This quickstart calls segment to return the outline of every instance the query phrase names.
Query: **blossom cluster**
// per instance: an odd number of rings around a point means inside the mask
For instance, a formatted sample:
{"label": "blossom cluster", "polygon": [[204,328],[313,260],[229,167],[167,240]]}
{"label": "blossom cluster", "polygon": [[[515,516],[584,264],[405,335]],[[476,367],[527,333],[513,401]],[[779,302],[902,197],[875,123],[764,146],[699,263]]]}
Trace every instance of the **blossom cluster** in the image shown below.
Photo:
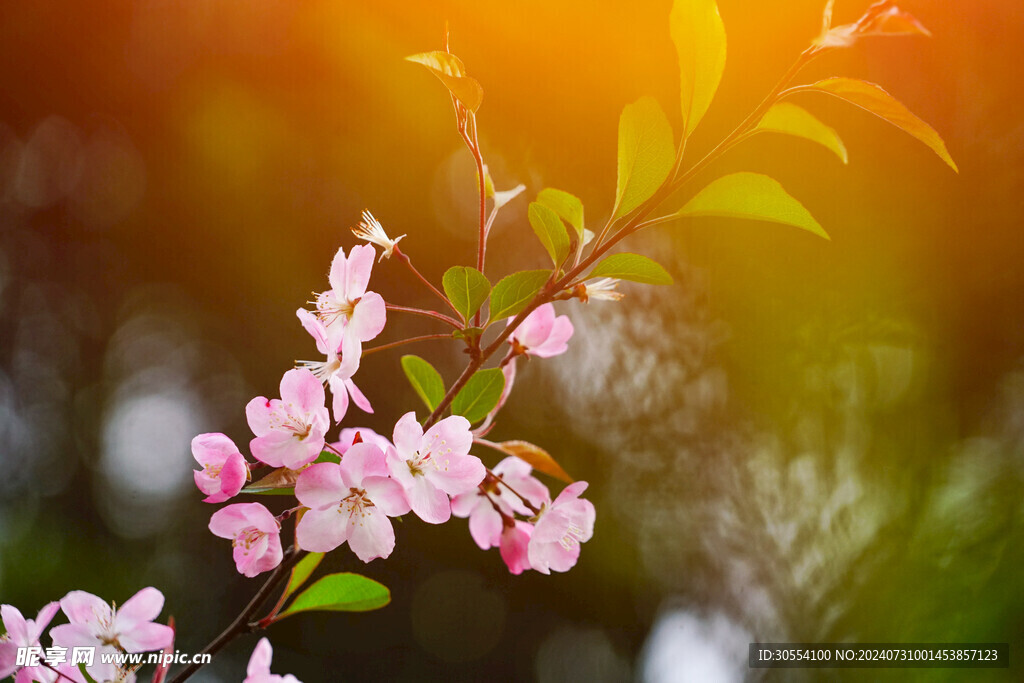
{"label": "blossom cluster", "polygon": [[[471,537],[482,550],[497,547],[511,573],[565,571],[576,564],[581,544],[592,536],[595,514],[593,504],[578,497],[588,485],[584,481],[571,484],[554,499],[528,463],[511,455],[489,470],[478,456],[470,453],[477,438],[491,429],[493,420],[514,385],[516,362],[523,357],[549,358],[565,352],[573,332],[571,321],[548,302],[530,313],[508,336],[508,352],[501,366],[506,381],[501,400],[476,430],[465,416],[454,414],[423,426],[414,411],[405,413],[394,425],[390,439],[367,428],[344,427],[335,442],[328,441],[328,432],[345,418],[351,403],[370,414],[373,406],[354,382],[365,344],[380,335],[387,322],[387,305],[381,295],[368,290],[376,253],[370,243],[336,251],[328,275],[330,289],[316,295],[311,310],[299,308],[296,315],[325,359],[299,362],[297,368],[286,371],[280,380],[280,398],[254,397],[245,408],[246,418],[254,436],[249,445],[254,462],[248,461],[228,437],[220,433],[201,434],[192,441],[193,455],[202,468],[193,474],[206,503],[222,503],[237,496],[258,468],[271,467],[293,486],[298,505],[277,517],[259,502],[233,503],[212,514],[209,527],[213,534],[231,540],[236,569],[249,578],[277,567],[283,559],[282,521],[295,514],[295,546],[310,552],[329,552],[345,544],[364,562],[390,557],[396,543],[392,518],[411,513],[430,524],[442,524],[454,516],[469,519]],[[383,248],[381,259],[400,251],[368,211],[355,235]],[[325,387],[332,394],[329,413]]]}
{"label": "blossom cluster", "polygon": [[[82,591],[71,591],[59,601],[50,602],[40,609],[35,619],[26,619],[18,608],[8,604],[0,605],[0,615],[6,633],[0,637],[0,680],[13,675],[16,683],[56,683],[60,681],[87,683],[87,679],[75,658],[68,652],[89,651],[80,663],[89,678],[98,683],[135,683],[139,666],[117,662],[116,654],[166,651],[172,647],[175,633],[172,627],[154,622],[163,608],[164,596],[156,588],[148,587],[139,591],[118,608],[95,595]],[[300,683],[293,675],[272,675],[269,670],[272,649],[268,640],[263,637],[252,654],[243,683]],[[52,645],[44,648],[41,642],[43,634],[60,610],[69,621],[48,629]],[[19,649],[23,658],[27,651],[41,652],[33,661],[19,662]]]}
{"label": "blossom cluster", "polygon": [[[15,606],[0,605],[0,613],[6,633],[0,640],[0,679],[14,674],[16,683],[42,682],[51,683],[59,679],[85,683],[86,679],[79,668],[67,660],[66,652],[79,648],[95,648],[85,668],[91,678],[97,681],[131,682],[135,680],[135,668],[125,668],[105,659],[112,653],[139,653],[166,649],[172,644],[175,631],[169,626],[153,622],[163,608],[164,597],[156,588],[148,587],[139,591],[118,608],[85,591],[71,591],[59,601],[51,602],[41,608],[35,619],[26,619]],[[47,657],[25,665],[18,665],[18,649],[41,647],[41,637],[59,610],[69,622],[48,629],[53,646],[46,649]]]}

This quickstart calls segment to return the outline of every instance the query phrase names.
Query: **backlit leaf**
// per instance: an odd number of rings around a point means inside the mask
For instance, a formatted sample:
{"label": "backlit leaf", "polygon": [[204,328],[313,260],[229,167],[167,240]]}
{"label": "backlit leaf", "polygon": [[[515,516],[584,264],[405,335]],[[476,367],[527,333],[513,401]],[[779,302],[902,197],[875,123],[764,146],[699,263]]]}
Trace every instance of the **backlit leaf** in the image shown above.
{"label": "backlit leaf", "polygon": [[828,235],[801,203],[788,194],[777,181],[767,176],[746,172],[741,172],[722,177],[713,181],[688,202],[677,214],[682,217],[716,216],[762,220],[796,226],[828,239]]}
{"label": "backlit leaf", "polygon": [[572,226],[576,231],[580,240],[584,239],[584,206],[579,198],[567,192],[552,188],[545,188],[537,195],[537,202],[551,209],[563,220]]}
{"label": "backlit leaf", "polygon": [[609,277],[648,284],[669,285],[673,283],[673,279],[661,265],[644,256],[630,253],[620,253],[610,255],[602,260],[586,278]]}
{"label": "backlit leaf", "polygon": [[569,483],[574,481],[568,474],[547,451],[529,442],[518,440],[513,440],[494,444],[500,451],[516,456],[531,465],[534,469]]}
{"label": "backlit leaf", "polygon": [[443,398],[445,394],[444,382],[441,376],[428,361],[414,355],[406,355],[401,358],[401,365],[410,383],[417,394],[424,402],[429,410],[433,411]]}
{"label": "backlit leaf", "polygon": [[443,280],[443,287],[446,295],[467,322],[487,299],[491,288],[487,278],[475,268],[462,266],[454,266],[444,273]]}
{"label": "backlit leaf", "polygon": [[844,163],[848,163],[847,150],[836,132],[804,109],[796,105],[785,102],[779,102],[772,106],[756,126],[755,131],[775,132],[800,137],[820,144],[827,148],[837,155]]}
{"label": "backlit leaf", "polygon": [[337,573],[324,576],[303,592],[280,614],[279,618],[306,611],[338,611],[359,612],[377,609],[390,603],[390,591],[383,585],[367,577],[353,573]]}
{"label": "backlit leaf", "polygon": [[505,380],[504,375],[499,368],[492,368],[476,372],[459,392],[452,402],[452,410],[453,414],[465,416],[471,424],[484,419],[487,415],[497,404],[500,399],[504,386]]}
{"label": "backlit leaf", "polygon": [[670,32],[678,55],[680,75],[680,85],[684,138],[690,135],[706,112],[715,94],[724,70],[726,55],[726,33],[716,2],[712,0],[675,0],[670,15]]}
{"label": "backlit leaf", "polygon": [[629,213],[653,195],[667,178],[674,164],[675,153],[671,126],[656,100],[650,97],[642,97],[636,102],[625,107],[620,117],[618,137],[617,185],[614,218],[618,218]]}
{"label": "backlit leaf", "polygon": [[476,80],[468,76],[461,60],[454,55],[443,51],[433,51],[409,56],[404,59],[422,65],[442,81],[452,94],[464,104],[470,111],[477,112],[482,102],[482,88]]}
{"label": "backlit leaf", "polygon": [[490,300],[490,322],[494,323],[503,318],[515,315],[520,312],[533,297],[545,284],[551,275],[551,271],[543,270],[534,270],[515,273],[500,280],[493,288]]}
{"label": "backlit leaf", "polygon": [[934,129],[911,112],[901,103],[879,86],[873,83],[855,79],[838,77],[821,80],[806,88],[821,91],[851,103],[891,123],[922,142],[931,149],[957,173],[958,168],[949,154],[944,142]]}
{"label": "backlit leaf", "polygon": [[564,262],[569,250],[569,237],[563,222],[553,210],[538,202],[531,202],[528,211],[528,217],[530,225],[552,260],[554,266],[558,267]]}

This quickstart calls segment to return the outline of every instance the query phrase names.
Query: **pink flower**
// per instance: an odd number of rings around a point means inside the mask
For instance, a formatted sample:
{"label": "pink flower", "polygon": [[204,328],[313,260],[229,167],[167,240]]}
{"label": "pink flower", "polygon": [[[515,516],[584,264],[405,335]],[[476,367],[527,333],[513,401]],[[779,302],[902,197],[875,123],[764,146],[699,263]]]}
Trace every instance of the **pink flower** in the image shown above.
{"label": "pink flower", "polygon": [[194,471],[194,479],[197,486],[207,496],[203,502],[212,503],[220,503],[236,495],[247,481],[249,474],[248,466],[244,458],[235,445],[226,435],[218,433],[199,434],[192,440],[191,447],[194,458],[204,469],[200,471]]}
{"label": "pink flower", "polygon": [[264,637],[257,644],[252,654],[247,667],[247,676],[242,683],[302,683],[291,674],[287,674],[283,676],[270,673],[270,665],[272,657],[272,648],[269,639]]}
{"label": "pink flower", "polygon": [[250,578],[276,567],[282,561],[283,553],[280,537],[280,525],[272,514],[261,503],[239,503],[224,507],[213,514],[209,524],[210,530],[214,535],[232,540],[233,556],[237,570],[242,574]]}
{"label": "pink flower", "polygon": [[151,586],[139,591],[117,609],[93,594],[82,591],[70,591],[60,602],[60,607],[71,623],[54,627],[50,632],[55,644],[62,647],[91,646],[102,648],[116,647],[130,653],[137,653],[163,649],[173,641],[174,633],[171,627],[153,622],[163,608],[164,598],[160,591]]}
{"label": "pink flower", "polygon": [[32,681],[44,681],[48,683],[56,678],[56,675],[41,663],[37,666],[19,667],[17,663],[17,653],[19,648],[40,646],[40,637],[60,607],[57,602],[51,602],[41,608],[35,620],[24,618],[22,614],[16,607],[6,604],[0,606],[0,613],[6,633],[0,640],[0,679],[7,678],[17,670],[16,683],[28,683]]}
{"label": "pink flower", "polygon": [[327,356],[326,361],[299,361],[300,365],[313,372],[317,379],[329,386],[333,396],[332,408],[336,422],[340,422],[347,411],[350,399],[365,412],[372,413],[373,409],[368,401],[351,379],[358,369],[361,355],[361,344],[353,336],[346,339],[332,339],[321,320],[307,310],[299,308],[296,312],[304,328],[314,337],[318,350]]}
{"label": "pink flower", "polygon": [[391,475],[405,489],[412,511],[425,521],[434,524],[446,522],[452,513],[448,495],[456,495],[470,491],[480,484],[486,472],[479,458],[468,454],[473,439],[468,420],[461,416],[450,416],[433,425],[425,435],[413,411],[402,417],[395,426],[393,436],[395,447],[387,451],[387,464]]}
{"label": "pink flower", "polygon": [[246,406],[247,421],[256,437],[249,443],[253,456],[270,466],[296,469],[316,459],[324,448],[326,433],[330,426],[330,418],[325,405],[325,392],[322,384],[309,369],[291,369],[283,375],[280,384],[281,399],[268,399],[262,396],[252,399]]}
{"label": "pink flower", "polygon": [[300,503],[308,508],[296,527],[296,541],[301,548],[315,552],[328,552],[348,541],[350,548],[364,562],[389,557],[395,546],[394,530],[388,517],[401,516],[409,511],[409,505],[401,485],[389,478],[385,456],[381,449],[371,443],[361,443],[349,447],[340,464],[330,463],[314,464],[300,473],[294,490]]}
{"label": "pink flower", "polygon": [[332,289],[317,296],[317,315],[323,322],[331,337],[342,345],[348,340],[361,343],[371,340],[380,334],[386,323],[386,307],[383,298],[375,293],[366,291],[374,262],[375,250],[368,244],[353,247],[347,258],[343,247],[338,250],[332,262],[329,274],[329,281]]}
{"label": "pink flower", "polygon": [[387,449],[393,447],[393,445],[390,440],[371,429],[364,427],[347,427],[340,430],[338,441],[332,444],[342,456],[346,453],[348,448],[355,444],[356,435],[358,434],[361,442],[369,443],[377,446],[381,451],[386,453]]}
{"label": "pink flower", "polygon": [[520,325],[507,339],[517,354],[525,354],[542,358],[547,358],[562,354],[567,350],[567,343],[574,331],[571,321],[564,315],[556,317],[553,304],[548,303],[539,307],[527,316]]}
{"label": "pink flower", "polygon": [[500,553],[503,560],[512,574],[517,575],[532,568],[528,558],[528,545],[535,526],[525,521],[515,521],[514,525],[504,526],[500,536]]}
{"label": "pink flower", "polygon": [[[550,499],[547,488],[529,473],[533,470],[529,464],[517,457],[509,456],[501,461],[492,471],[497,478],[486,476],[482,485],[485,491],[475,490],[455,496],[450,503],[453,516],[463,518],[468,517],[470,534],[480,548],[486,550],[499,544],[503,531],[503,515],[510,518],[514,512],[528,517],[533,514],[509,488],[500,482],[503,481],[538,507]],[[495,510],[495,504],[501,511]]]}
{"label": "pink flower", "polygon": [[551,570],[565,572],[576,564],[580,551],[580,544],[591,538],[596,514],[592,503],[578,497],[588,486],[587,482],[580,481],[567,486],[553,502],[541,509],[528,545],[528,560],[533,569],[548,575]]}

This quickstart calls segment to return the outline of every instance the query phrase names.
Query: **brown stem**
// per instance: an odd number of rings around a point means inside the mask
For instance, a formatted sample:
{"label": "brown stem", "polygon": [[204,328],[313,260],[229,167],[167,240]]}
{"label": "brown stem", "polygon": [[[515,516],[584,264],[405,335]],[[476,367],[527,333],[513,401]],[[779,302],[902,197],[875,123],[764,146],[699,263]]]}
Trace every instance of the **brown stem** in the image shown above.
{"label": "brown stem", "polygon": [[[280,583],[290,575],[290,569],[307,553],[292,546],[285,553],[282,561],[233,622],[202,650],[199,654],[208,654],[212,657],[238,636],[256,629],[250,624],[250,620],[254,615],[260,606]],[[180,683],[184,681],[201,668],[203,664],[194,662],[176,674],[168,683]],[[200,660],[207,658],[196,658]]]}
{"label": "brown stem", "polygon": [[410,258],[396,246],[393,253],[401,260],[422,283],[435,295],[440,299],[454,312],[458,315],[459,313],[455,307],[442,292],[435,287],[431,282],[424,277],[412,263]]}
{"label": "brown stem", "polygon": [[402,312],[428,317],[441,321],[459,330],[463,329],[462,323],[448,316],[435,311],[410,307],[401,306],[392,304],[386,304],[386,309],[391,311]]}
{"label": "brown stem", "polygon": [[361,355],[365,356],[372,353],[389,349],[411,343],[422,341],[440,339],[452,339],[452,335],[448,334],[432,334],[428,335],[422,335],[372,347],[363,350]]}

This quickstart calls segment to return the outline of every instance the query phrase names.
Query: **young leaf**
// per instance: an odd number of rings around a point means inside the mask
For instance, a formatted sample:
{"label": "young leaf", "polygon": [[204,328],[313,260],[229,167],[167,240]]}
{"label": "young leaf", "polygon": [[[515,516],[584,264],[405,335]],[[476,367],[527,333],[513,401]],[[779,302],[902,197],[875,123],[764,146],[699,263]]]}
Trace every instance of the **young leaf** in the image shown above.
{"label": "young leaf", "polygon": [[270,495],[293,495],[295,483],[298,476],[298,472],[285,467],[281,467],[272,471],[264,477],[242,489],[242,493]]}
{"label": "young leaf", "polygon": [[526,190],[526,186],[521,183],[508,190],[500,191],[495,192],[493,196],[494,204],[494,209],[499,209]]}
{"label": "young leaf", "polygon": [[646,96],[624,108],[620,118],[618,138],[617,185],[614,219],[627,214],[653,195],[669,175],[675,160],[675,153],[671,126],[655,99]]}
{"label": "young leaf", "polygon": [[570,224],[576,231],[580,240],[584,239],[584,208],[580,199],[570,193],[552,188],[545,188],[537,195],[537,202],[551,209],[563,220]]}
{"label": "young leaf", "polygon": [[433,411],[443,398],[445,394],[444,382],[441,376],[426,360],[414,355],[406,355],[401,357],[401,365],[410,383],[419,397],[423,400],[429,410]]}
{"label": "young leaf", "polygon": [[805,229],[826,239],[830,239],[824,230],[804,207],[784,190],[778,182],[768,176],[747,172],[740,172],[721,177],[711,182],[678,211],[680,217],[715,216],[755,219],[791,225]]}
{"label": "young leaf", "polygon": [[301,559],[292,569],[288,584],[284,592],[285,597],[292,594],[307,581],[324,557],[324,553],[315,553],[311,552]]}
{"label": "young leaf", "polygon": [[568,253],[569,247],[569,238],[565,226],[557,214],[551,209],[538,202],[531,202],[528,211],[529,222],[535,233],[549,255],[555,267],[559,267],[564,261]]}
{"label": "young leaf", "polygon": [[547,451],[529,442],[517,440],[494,443],[498,450],[517,457],[531,465],[534,469],[571,484],[575,482]]}
{"label": "young leaf", "polygon": [[390,591],[383,585],[362,575],[351,573],[337,573],[324,576],[303,592],[280,614],[279,618],[306,611],[338,611],[359,612],[377,609],[390,603]]}
{"label": "young leaf", "polygon": [[544,286],[551,274],[548,270],[533,270],[515,273],[500,280],[493,288],[490,300],[490,322],[496,322],[500,319],[515,315],[520,312],[539,290]]}
{"label": "young leaf", "polygon": [[673,283],[673,279],[663,267],[654,261],[644,256],[630,253],[617,253],[609,256],[600,261],[586,279],[597,277],[609,277],[648,284],[663,285],[669,285]]}
{"label": "young leaf", "polygon": [[755,131],[775,132],[800,137],[818,143],[829,149],[839,157],[844,164],[848,163],[847,150],[836,132],[804,109],[796,105],[785,102],[779,102],[772,106],[757,125]]}
{"label": "young leaf", "polygon": [[461,60],[454,55],[443,51],[433,51],[405,57],[405,60],[421,64],[437,77],[450,91],[457,98],[471,111],[476,112],[482,103],[482,88],[476,80],[468,76]]}
{"label": "young leaf", "polygon": [[684,128],[683,137],[688,138],[706,112],[713,98],[723,74],[726,56],[726,34],[715,0],[675,0],[670,15],[670,31],[679,59],[682,114]]}
{"label": "young leaf", "polygon": [[464,416],[471,424],[484,419],[491,410],[497,405],[504,387],[505,378],[502,372],[498,367],[479,371],[474,374],[456,396],[452,402],[452,410],[453,414]]}
{"label": "young leaf", "polygon": [[475,268],[460,266],[454,266],[444,273],[443,280],[443,288],[449,299],[467,322],[486,300],[490,293],[491,287],[486,277]]}
{"label": "young leaf", "polygon": [[806,88],[811,91],[815,90],[829,94],[855,105],[887,121],[906,132],[923,143],[931,149],[957,173],[959,169],[949,154],[944,142],[935,130],[908,110],[905,106],[876,84],[860,80],[840,77],[821,80]]}

